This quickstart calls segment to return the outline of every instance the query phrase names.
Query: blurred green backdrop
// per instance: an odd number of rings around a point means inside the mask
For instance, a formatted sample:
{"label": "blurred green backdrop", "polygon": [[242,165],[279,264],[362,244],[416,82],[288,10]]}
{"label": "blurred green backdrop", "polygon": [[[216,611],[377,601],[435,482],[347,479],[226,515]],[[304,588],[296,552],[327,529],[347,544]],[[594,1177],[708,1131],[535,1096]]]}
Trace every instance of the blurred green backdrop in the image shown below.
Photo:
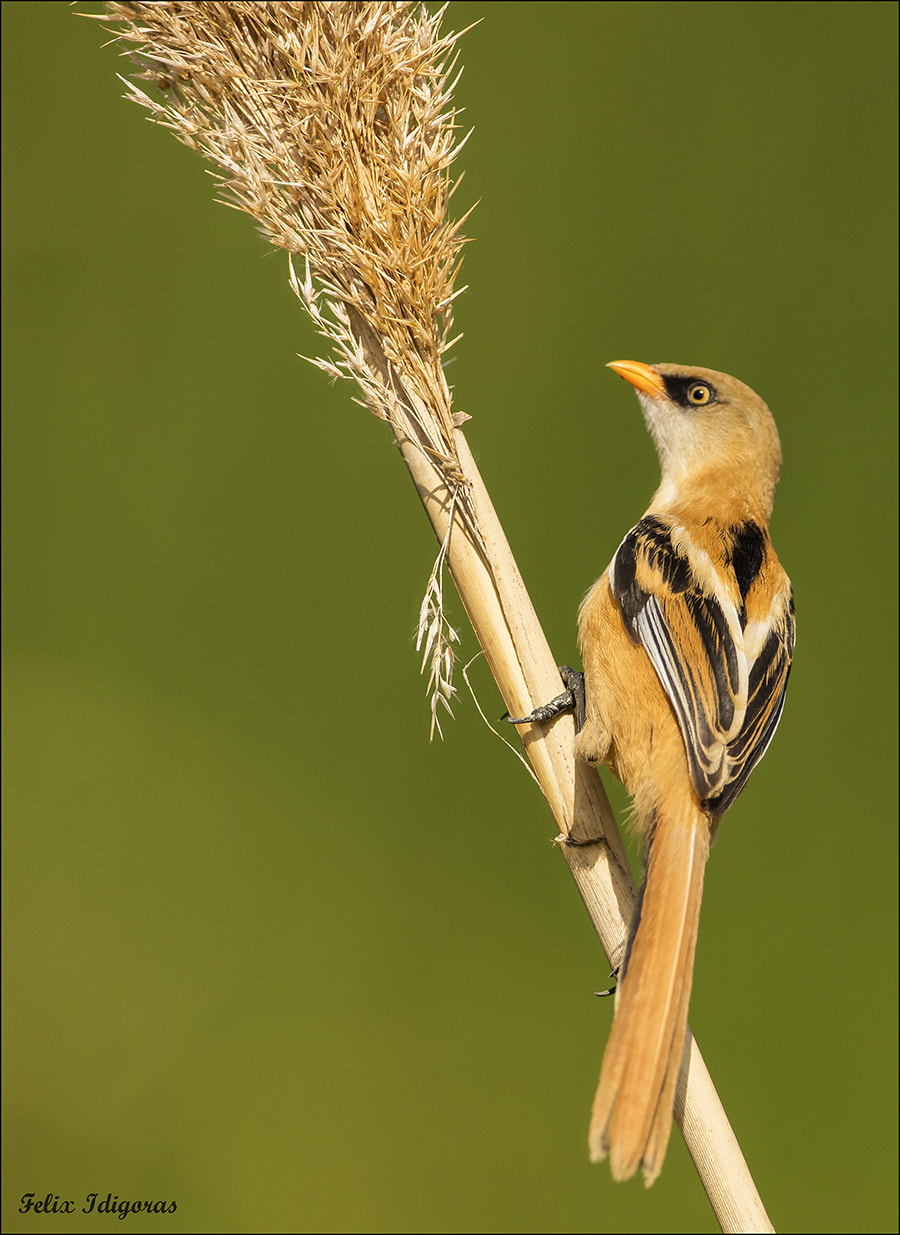
{"label": "blurred green backdrop", "polygon": [[[428,744],[428,710],[411,633],[436,546],[386,429],[301,359],[317,342],[287,286],[285,257],[268,253],[247,218],[215,204],[204,164],[121,99],[119,52],[66,4],[3,4],[5,364],[6,1160],[2,1226],[9,1231],[98,1229],[97,1217],[17,1215],[22,1193],[176,1200],[175,1216],[128,1218],[130,1231],[702,1231],[716,1226],[677,1134],[659,1183],[618,1185],[585,1158],[586,1123],[611,1011],[590,994],[606,981],[604,959],[558,855],[549,814],[514,758],[486,731],[464,692],[442,743]],[[896,841],[894,189],[895,6],[861,3],[451,3],[444,26],[484,22],[464,37],[458,100],[475,131],[462,157],[458,211],[476,201],[456,321],[465,334],[449,371],[473,446],[559,660],[573,658],[576,605],[654,489],[657,463],[631,391],[601,365],[619,356],[703,364],[740,375],[771,403],[786,454],[772,534],[796,588],[800,642],[778,740],[725,824],[710,867],[690,1018],[772,1218],[780,1231],[896,1230],[894,910]],[[502,710],[484,668],[472,672],[489,715]]]}

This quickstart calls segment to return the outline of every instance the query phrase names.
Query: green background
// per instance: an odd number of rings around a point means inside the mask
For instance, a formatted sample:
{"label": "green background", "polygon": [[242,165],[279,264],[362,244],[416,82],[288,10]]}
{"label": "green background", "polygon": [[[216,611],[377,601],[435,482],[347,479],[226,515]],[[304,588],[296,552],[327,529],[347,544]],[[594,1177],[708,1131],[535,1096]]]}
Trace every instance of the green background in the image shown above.
{"label": "green background", "polygon": [[[5,1231],[115,1229],[116,1218],[18,1216],[22,1193],[176,1200],[174,1217],[128,1217],[128,1231],[704,1231],[716,1225],[677,1133],[657,1185],[617,1184],[585,1157],[587,1119],[612,1008],[590,993],[606,983],[604,959],[558,854],[548,811],[514,757],[484,728],[462,683],[455,719],[433,746],[412,631],[436,546],[386,429],[300,358],[318,345],[286,283],[286,258],[268,252],[247,218],[216,204],[203,163],[121,99],[119,52],[66,4],[3,4],[5,274],[6,1128]],[[771,1216],[779,1231],[896,1230],[894,911],[896,823],[894,197],[894,5],[859,3],[451,3],[445,28],[485,20],[464,38],[458,100],[474,133],[460,160],[459,212],[474,202],[450,379],[472,444],[558,659],[573,659],[576,605],[656,486],[656,460],[632,392],[602,364],[618,357],[703,364],[741,376],[774,408],[786,456],[772,532],[797,593],[798,648],[784,720],[767,758],[723,826],[709,870],[690,1019]],[[489,716],[503,707],[481,664],[471,674]]]}

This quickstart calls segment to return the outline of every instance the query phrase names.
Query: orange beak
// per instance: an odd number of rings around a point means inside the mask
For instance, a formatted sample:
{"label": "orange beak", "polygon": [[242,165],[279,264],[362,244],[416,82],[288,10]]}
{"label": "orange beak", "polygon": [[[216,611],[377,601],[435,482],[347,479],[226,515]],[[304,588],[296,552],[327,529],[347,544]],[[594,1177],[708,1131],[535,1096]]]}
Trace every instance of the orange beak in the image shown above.
{"label": "orange beak", "polygon": [[641,362],[623,360],[608,363],[606,367],[610,368],[631,384],[638,390],[654,397],[659,397],[665,395],[665,387],[662,379],[658,372],[650,366]]}

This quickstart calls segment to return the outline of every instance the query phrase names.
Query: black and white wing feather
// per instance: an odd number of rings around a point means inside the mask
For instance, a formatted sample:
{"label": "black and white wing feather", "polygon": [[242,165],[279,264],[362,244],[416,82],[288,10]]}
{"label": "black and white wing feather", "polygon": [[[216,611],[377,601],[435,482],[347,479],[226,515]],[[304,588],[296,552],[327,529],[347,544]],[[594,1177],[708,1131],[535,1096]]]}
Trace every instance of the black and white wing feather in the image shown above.
{"label": "black and white wing feather", "polygon": [[794,642],[793,602],[789,583],[764,533],[753,523],[721,530],[724,552],[718,569],[710,556],[690,544],[690,538],[669,518],[649,514],[623,539],[610,568],[610,584],[630,636],[646,650],[679,722],[695,790],[709,813],[719,817],[737,797],[770,742],[781,715]]}

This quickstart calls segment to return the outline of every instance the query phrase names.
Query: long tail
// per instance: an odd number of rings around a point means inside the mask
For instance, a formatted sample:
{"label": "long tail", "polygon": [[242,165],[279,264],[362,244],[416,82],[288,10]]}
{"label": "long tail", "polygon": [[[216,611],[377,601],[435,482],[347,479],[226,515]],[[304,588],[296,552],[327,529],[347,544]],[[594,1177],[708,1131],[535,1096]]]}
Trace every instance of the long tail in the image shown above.
{"label": "long tail", "polygon": [[598,1161],[609,1155],[613,1178],[628,1179],[641,1167],[648,1187],[660,1173],[671,1129],[675,1092],[683,1055],[704,875],[710,842],[709,821],[696,811],[684,820],[659,819],[651,842],[639,919],[624,974],[620,974],[614,1018],[593,1106],[589,1135],[591,1161]]}

